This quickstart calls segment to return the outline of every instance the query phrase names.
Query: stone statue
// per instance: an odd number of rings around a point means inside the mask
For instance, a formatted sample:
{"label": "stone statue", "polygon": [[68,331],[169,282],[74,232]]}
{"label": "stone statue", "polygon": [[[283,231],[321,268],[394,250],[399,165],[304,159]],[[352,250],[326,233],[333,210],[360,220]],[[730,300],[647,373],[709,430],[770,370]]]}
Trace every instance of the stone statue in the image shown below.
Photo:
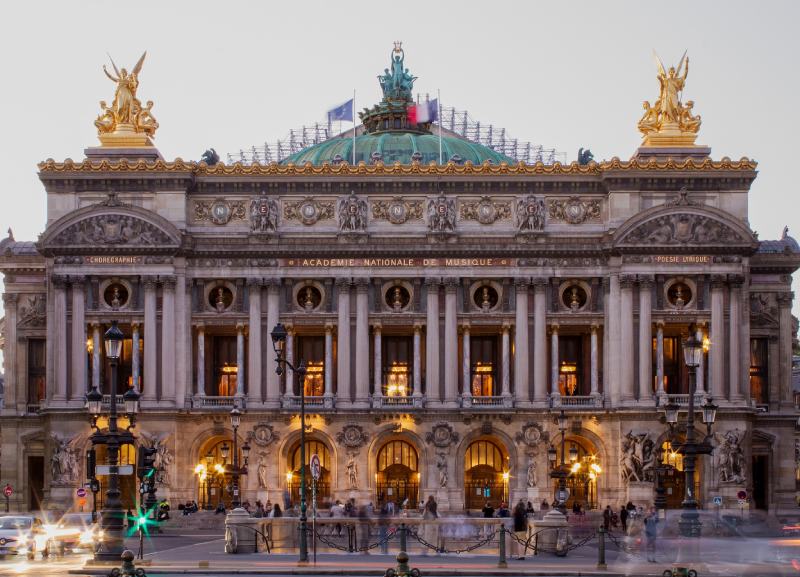
{"label": "stone statue", "polygon": [[268,454],[268,452],[260,452],[258,468],[257,467],[258,484],[259,488],[267,488],[267,461],[266,457]]}
{"label": "stone statue", "polygon": [[150,444],[150,448],[156,449],[154,456],[153,467],[155,471],[156,481],[166,485],[170,485],[170,469],[173,462],[174,458],[170,453],[166,443],[173,433],[154,433],[150,434],[142,432],[141,435]]}
{"label": "stone statue", "polygon": [[77,449],[77,445],[82,436],[81,434],[71,437],[63,436],[58,433],[51,433],[51,437],[54,441],[56,445],[51,461],[52,483],[58,485],[63,485],[72,483],[77,481],[79,477],[79,469],[78,460],[76,455]]}
{"label": "stone statue", "polygon": [[340,232],[347,233],[355,233],[366,231],[367,212],[367,202],[357,197],[355,192],[351,192],[350,196],[340,202],[339,209],[339,224]]}
{"label": "stone statue", "polygon": [[741,447],[742,435],[738,428],[723,435],[716,433],[715,436],[720,443],[718,452],[719,458],[718,469],[720,473],[720,481],[724,483],[735,483],[740,484],[746,482],[746,469],[744,453]]}
{"label": "stone statue", "polygon": [[116,76],[111,75],[103,65],[103,69],[108,78],[117,84],[114,100],[110,108],[106,107],[105,103],[101,102],[103,113],[95,122],[99,135],[116,132],[120,127],[124,126],[136,133],[143,132],[149,136],[153,137],[158,125],[151,113],[152,102],[148,102],[146,107],[142,107],[141,103],[136,97],[138,86],[138,75],[141,71],[146,55],[146,51],[129,74],[124,67],[120,72],[110,57]]}
{"label": "stone statue", "polygon": [[384,74],[377,77],[379,81],[384,97],[384,101],[394,101],[403,100],[409,102],[413,102],[413,83],[417,78],[409,74],[408,68],[404,68],[404,60],[405,56],[401,42],[396,42],[391,54],[391,68],[385,69]]}
{"label": "stone statue", "polygon": [[580,166],[587,166],[594,158],[592,152],[588,149],[584,150],[583,148],[580,148],[578,154],[577,160]]}
{"label": "stone statue", "polygon": [[437,453],[441,458],[441,460],[437,461],[438,477],[438,483],[439,487],[446,487],[448,480],[448,467],[446,459],[446,453]]}
{"label": "stone statue", "polygon": [[446,199],[443,193],[435,200],[431,200],[428,205],[429,227],[432,233],[451,233],[455,232],[455,221],[456,217],[455,206],[455,201]]}
{"label": "stone statue", "polygon": [[655,445],[651,438],[651,432],[635,435],[630,430],[628,434],[623,435],[622,446],[621,464],[623,480],[628,483],[632,478],[636,481],[652,481],[653,479],[655,460]]}
{"label": "stone statue", "polygon": [[214,148],[210,148],[204,152],[199,162],[204,162],[210,167],[215,167],[220,160],[220,156],[216,152]]}
{"label": "stone statue", "polygon": [[538,484],[536,468],[535,453],[528,453],[529,456],[527,472],[527,486],[531,488],[537,487]]}
{"label": "stone statue", "polygon": [[347,471],[347,489],[359,489],[358,478],[358,469],[357,464],[355,461],[355,457],[358,453],[347,453],[349,458],[346,469]]}
{"label": "stone statue", "polygon": [[517,205],[517,225],[519,233],[541,232],[544,228],[544,201],[535,199],[537,198],[532,195],[523,200],[518,200]]}
{"label": "stone statue", "polygon": [[259,198],[251,198],[250,207],[251,227],[251,231],[257,233],[273,233],[277,231],[278,205],[276,200],[268,198],[264,190]]}

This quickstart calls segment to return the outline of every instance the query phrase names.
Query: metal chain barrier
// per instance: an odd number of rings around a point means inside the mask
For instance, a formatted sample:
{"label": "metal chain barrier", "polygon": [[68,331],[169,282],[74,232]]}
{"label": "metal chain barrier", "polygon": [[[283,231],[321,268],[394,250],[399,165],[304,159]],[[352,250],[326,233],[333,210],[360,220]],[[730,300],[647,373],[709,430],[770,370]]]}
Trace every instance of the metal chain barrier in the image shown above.
{"label": "metal chain barrier", "polygon": [[[636,552],[628,545],[619,541],[610,530],[606,534],[613,543],[622,551],[630,555],[640,557],[644,557],[645,555]],[[678,549],[683,541],[687,537],[681,536],[677,544],[667,550],[659,552],[654,554],[654,557],[663,557],[673,552]]]}
{"label": "metal chain barrier", "polygon": [[[351,548],[340,545],[332,541],[328,538],[316,531],[315,537],[321,542],[329,547],[345,552],[366,552],[372,549],[374,549],[386,543],[397,536],[398,530],[396,529],[390,529],[389,533],[386,537],[375,543],[362,547],[357,547]],[[347,524],[348,534],[351,529],[354,530],[355,526],[351,524]]]}
{"label": "metal chain barrier", "polygon": [[408,530],[408,534],[413,538],[423,545],[439,553],[451,553],[458,554],[470,552],[478,548],[483,546],[494,539],[499,530],[493,531],[487,538],[468,548],[456,550],[441,549],[436,546],[431,544],[421,537],[415,532],[409,529]]}
{"label": "metal chain barrier", "polygon": [[[559,531],[559,529],[554,527],[555,528],[545,528],[532,534],[526,539],[519,538],[514,532],[507,529],[503,529],[511,536],[509,537],[521,545],[534,552],[534,554],[542,553],[546,554],[551,553],[555,553],[558,551],[540,548],[536,545],[530,545],[531,540],[536,541],[536,536],[545,531]],[[576,549],[585,545],[597,536],[597,532],[595,531],[581,541],[567,547],[564,551],[570,551]]]}

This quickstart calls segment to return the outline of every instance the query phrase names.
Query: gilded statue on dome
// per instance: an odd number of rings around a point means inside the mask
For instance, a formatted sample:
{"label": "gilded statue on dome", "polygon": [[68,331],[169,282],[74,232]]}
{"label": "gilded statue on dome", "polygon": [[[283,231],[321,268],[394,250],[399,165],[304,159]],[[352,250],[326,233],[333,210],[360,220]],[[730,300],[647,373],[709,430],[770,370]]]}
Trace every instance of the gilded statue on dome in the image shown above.
{"label": "gilded statue on dome", "polygon": [[103,100],[100,104],[103,112],[94,123],[98,130],[98,135],[103,145],[142,145],[147,144],[147,137],[154,137],[155,132],[159,125],[152,113],[153,101],[148,101],[145,107],[136,96],[139,83],[139,77],[146,55],[146,51],[134,67],[130,74],[125,68],[119,70],[109,55],[115,75],[111,75],[103,65],[105,75],[117,85],[113,102],[109,108]]}
{"label": "gilded statue on dome", "polygon": [[[671,67],[666,71],[657,54],[653,51],[660,88],[660,94],[652,108],[648,100],[643,103],[644,113],[638,124],[638,129],[645,137],[645,145],[678,146],[693,145],[701,123],[700,116],[693,116],[692,109],[695,102],[689,101],[684,105],[681,100],[688,72],[689,59],[685,52],[677,67]],[[682,67],[683,75],[679,76]]]}

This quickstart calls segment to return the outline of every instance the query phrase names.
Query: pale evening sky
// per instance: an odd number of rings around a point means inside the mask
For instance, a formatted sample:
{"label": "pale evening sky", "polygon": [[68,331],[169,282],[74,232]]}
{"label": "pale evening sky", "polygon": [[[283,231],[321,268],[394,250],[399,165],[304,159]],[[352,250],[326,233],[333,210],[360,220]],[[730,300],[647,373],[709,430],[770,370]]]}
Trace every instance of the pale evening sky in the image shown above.
{"label": "pale evening sky", "polygon": [[579,147],[589,147],[597,159],[630,158],[641,140],[635,126],[642,113],[642,100],[656,101],[658,89],[651,49],[655,48],[666,66],[675,65],[687,49],[691,66],[683,100],[693,100],[703,123],[696,143],[712,146],[712,159],[749,157],[758,161],[759,174],[750,192],[750,225],[763,239],[778,239],[785,224],[800,239],[796,168],[800,115],[794,103],[800,88],[795,60],[800,52],[800,2],[583,2],[486,1],[432,2],[246,2],[242,1],[20,2],[2,1],[0,78],[2,82],[0,157],[3,164],[1,232],[12,226],[17,240],[36,240],[46,221],[45,193],[36,175],[38,162],[49,158],[83,160],[83,148],[99,145],[94,124],[100,100],[113,101],[114,86],[101,70],[110,53],[118,67],[131,69],[146,49],[137,97],[155,102],[153,113],[160,124],[154,143],[166,159],[198,160],[205,148],[213,147],[221,154],[282,138],[290,130],[322,119],[326,111],[356,95],[359,109],[381,99],[377,76],[388,66],[393,40],[402,40],[410,73],[419,77],[414,92],[441,92],[444,105],[468,111],[475,120],[505,128],[515,138],[567,152],[567,161],[574,161]]}

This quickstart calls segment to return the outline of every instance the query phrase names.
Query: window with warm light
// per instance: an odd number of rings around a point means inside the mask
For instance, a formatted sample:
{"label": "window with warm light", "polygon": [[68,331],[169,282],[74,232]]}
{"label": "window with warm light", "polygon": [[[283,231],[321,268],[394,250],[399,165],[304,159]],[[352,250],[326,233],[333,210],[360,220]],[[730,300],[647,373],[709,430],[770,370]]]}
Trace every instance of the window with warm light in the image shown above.
{"label": "window with warm light", "polygon": [[27,403],[32,404],[39,404],[46,398],[46,364],[45,339],[28,339],[28,376]]}
{"label": "window with warm light", "polygon": [[[320,335],[297,335],[296,344],[294,355],[294,360],[296,367],[301,360],[305,361],[307,369],[306,375],[303,381],[303,394],[308,397],[314,397],[323,396],[325,388],[325,368],[324,357],[325,337]],[[300,395],[300,375],[295,372],[286,377],[293,379],[293,390],[296,395]]]}
{"label": "window with warm light", "polygon": [[212,390],[205,393],[213,396],[234,396],[236,392],[238,375],[237,358],[237,336],[215,335],[206,338],[207,347],[210,346],[212,351]]}
{"label": "window with warm light", "polygon": [[[669,394],[682,394],[688,392],[683,390],[684,384],[688,387],[688,376],[684,374],[686,371],[683,361],[683,355],[680,344],[680,338],[676,336],[663,336],[663,354],[664,388],[665,392]],[[653,380],[653,390],[657,391],[657,338],[653,338],[652,370]]]}
{"label": "window with warm light", "polygon": [[471,392],[473,396],[493,396],[499,394],[496,385],[498,367],[497,350],[497,336],[471,336],[470,341],[471,383]]}
{"label": "window with warm light", "polygon": [[583,337],[575,335],[568,335],[559,337],[559,391],[562,396],[571,396],[588,394],[583,379],[582,363],[583,345]]}
{"label": "window with warm light", "polygon": [[409,336],[396,336],[392,335],[382,337],[382,383],[378,384],[384,396],[410,396],[413,392],[412,376],[410,367],[413,355],[413,338]]}
{"label": "window with warm light", "polygon": [[322,396],[324,393],[324,362],[309,362],[307,366],[307,372],[304,381],[304,395],[309,397]]}
{"label": "window with warm light", "polygon": [[750,339],[750,398],[755,399],[757,403],[764,404],[769,402],[768,358],[768,339],[762,338]]}

